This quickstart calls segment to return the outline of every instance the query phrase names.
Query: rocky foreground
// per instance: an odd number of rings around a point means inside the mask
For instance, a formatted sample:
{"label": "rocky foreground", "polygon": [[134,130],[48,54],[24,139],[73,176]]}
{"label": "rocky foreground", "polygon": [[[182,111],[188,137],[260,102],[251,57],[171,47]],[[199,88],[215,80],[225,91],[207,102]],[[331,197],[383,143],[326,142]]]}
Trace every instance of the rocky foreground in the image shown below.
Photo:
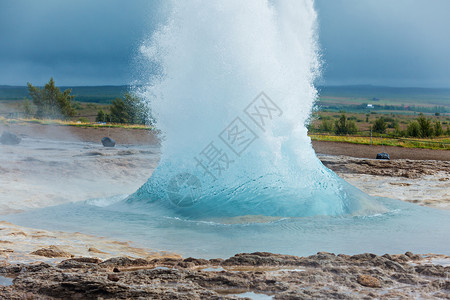
{"label": "rocky foreground", "polygon": [[5,277],[14,278],[12,285],[0,287],[0,297],[8,299],[118,299],[124,298],[181,299],[235,299],[247,296],[265,296],[269,299],[294,299],[329,298],[350,299],[377,298],[382,299],[438,298],[450,299],[450,266],[432,264],[437,260],[449,262],[449,257],[428,257],[413,254],[409,252],[399,255],[387,255],[379,256],[367,253],[353,256],[322,253],[307,257],[300,257],[258,252],[249,254],[238,254],[228,259],[164,258],[157,258],[150,260],[119,257],[102,261],[96,258],[81,257],[68,259],[56,264],[38,262],[30,264],[9,264],[0,267],[0,274]]}

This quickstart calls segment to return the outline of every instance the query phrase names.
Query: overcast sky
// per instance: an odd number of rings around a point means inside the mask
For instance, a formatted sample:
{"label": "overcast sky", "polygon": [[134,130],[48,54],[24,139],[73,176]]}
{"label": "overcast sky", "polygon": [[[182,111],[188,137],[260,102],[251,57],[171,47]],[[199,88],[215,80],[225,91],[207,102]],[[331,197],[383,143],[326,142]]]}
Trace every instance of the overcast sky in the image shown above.
{"label": "overcast sky", "polygon": [[[40,86],[53,76],[58,85],[109,85],[128,84],[137,76],[133,62],[138,46],[143,38],[151,32],[163,17],[158,13],[159,1],[139,0],[128,1],[122,0],[47,0],[43,1],[23,0],[0,0],[0,84],[25,85],[27,81]],[[319,16],[320,40],[324,62],[323,84],[371,84],[395,86],[450,87],[450,0],[315,0]]]}

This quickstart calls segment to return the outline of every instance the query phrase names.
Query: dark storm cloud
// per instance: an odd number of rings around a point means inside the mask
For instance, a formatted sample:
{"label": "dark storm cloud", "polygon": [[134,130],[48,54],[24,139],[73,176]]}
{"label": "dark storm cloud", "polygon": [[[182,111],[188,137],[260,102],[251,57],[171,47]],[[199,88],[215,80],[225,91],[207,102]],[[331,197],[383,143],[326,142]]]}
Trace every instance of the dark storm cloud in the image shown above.
{"label": "dark storm cloud", "polygon": [[[24,85],[28,80],[34,84],[43,84],[53,75],[58,85],[128,84],[137,74],[132,62],[140,42],[165,18],[159,9],[164,0],[64,0],[47,0],[43,1],[25,0],[0,0],[0,84]],[[375,84],[409,86],[435,86],[450,87],[450,35],[449,0],[316,0],[320,24],[320,38],[324,61],[324,82],[331,84]]]}
{"label": "dark storm cloud", "polygon": [[68,1],[49,0],[45,1],[33,1],[19,0],[14,1],[0,0],[0,84],[24,85],[28,80],[38,85],[47,81],[53,75],[58,84],[66,85],[124,84],[130,81],[130,65],[140,41],[157,22],[155,11],[157,6],[155,1],[140,0],[136,1],[102,0],[90,1],[86,0]]}
{"label": "dark storm cloud", "polygon": [[445,0],[316,0],[320,24],[320,40],[325,61],[324,76],[325,82],[331,84],[370,84],[408,86],[423,86],[450,87],[450,1]]}

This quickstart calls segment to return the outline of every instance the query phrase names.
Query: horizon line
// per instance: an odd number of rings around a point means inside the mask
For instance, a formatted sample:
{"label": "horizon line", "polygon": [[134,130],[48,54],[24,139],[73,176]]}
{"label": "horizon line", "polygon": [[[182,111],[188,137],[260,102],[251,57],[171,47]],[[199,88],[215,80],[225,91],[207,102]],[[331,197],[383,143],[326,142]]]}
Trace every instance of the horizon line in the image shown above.
{"label": "horizon line", "polygon": [[[412,88],[421,89],[441,89],[450,90],[450,87],[435,87],[413,86],[404,86],[386,85],[364,84],[321,84],[316,86],[315,84],[316,88],[323,87],[363,87],[386,88],[392,88],[407,89],[407,88],[414,89]],[[97,85],[59,85],[59,87],[67,87],[71,88],[84,87],[124,87],[141,86],[143,85],[121,84],[116,85],[114,84],[101,84]],[[20,85],[0,84],[0,87],[27,87],[27,85]],[[36,85],[39,87],[43,87],[45,85]]]}

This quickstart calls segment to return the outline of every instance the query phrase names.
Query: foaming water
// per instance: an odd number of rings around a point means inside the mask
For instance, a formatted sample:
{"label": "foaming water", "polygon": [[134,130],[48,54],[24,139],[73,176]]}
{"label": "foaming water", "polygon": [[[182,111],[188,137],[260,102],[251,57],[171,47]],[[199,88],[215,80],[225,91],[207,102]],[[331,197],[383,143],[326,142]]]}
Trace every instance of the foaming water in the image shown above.
{"label": "foaming water", "polygon": [[141,93],[147,99],[158,128],[163,134],[161,162],[149,180],[128,202],[156,202],[184,217],[195,219],[249,215],[282,216],[294,217],[324,215],[364,214],[385,211],[381,205],[342,180],[322,165],[315,155],[304,124],[310,116],[317,93],[313,83],[319,72],[318,49],[316,39],[316,15],[312,0],[270,1],[256,0],[232,1],[174,1],[168,23],[141,46],[141,52],[151,63],[161,65],[161,77],[153,76]]}

